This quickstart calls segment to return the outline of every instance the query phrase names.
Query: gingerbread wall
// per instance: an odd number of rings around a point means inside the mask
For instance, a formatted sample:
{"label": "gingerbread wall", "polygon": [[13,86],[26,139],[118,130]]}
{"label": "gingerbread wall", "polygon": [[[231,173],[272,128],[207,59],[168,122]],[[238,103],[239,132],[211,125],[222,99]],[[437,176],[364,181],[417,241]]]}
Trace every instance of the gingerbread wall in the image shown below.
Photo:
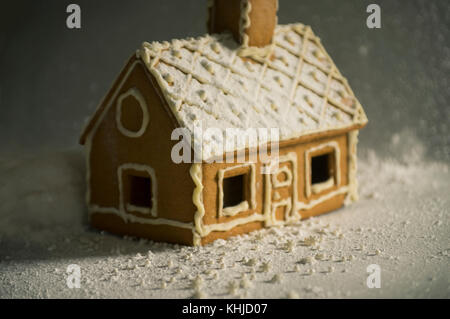
{"label": "gingerbread wall", "polygon": [[[129,72],[124,73],[113,88],[117,93],[111,92],[105,101],[103,118],[100,119],[98,127],[91,130],[92,139],[88,156],[88,175],[90,190],[88,198],[92,213],[91,222],[94,226],[114,233],[138,236],[163,241],[192,244],[192,224],[195,208],[192,202],[192,194],[194,186],[189,174],[190,164],[174,164],[171,158],[172,143],[170,136],[175,126],[161,99],[153,85],[153,80],[141,62],[133,57],[126,68]],[[156,201],[157,209],[150,214],[132,210],[120,205],[122,196],[124,202],[129,200],[130,192],[125,189],[127,175],[119,175],[119,167],[122,174],[147,175],[145,167],[151,167],[156,181]],[[126,136],[118,129],[117,112],[117,101],[122,98],[122,110],[132,110],[122,113],[125,129],[138,130],[143,111],[136,106],[136,102],[121,94],[136,90],[146,102],[148,114],[148,124],[142,135],[137,137]],[[145,219],[153,219],[158,225],[148,224]],[[124,213],[129,219],[126,223],[119,213]],[[183,227],[179,227],[171,221],[176,221]]]}
{"label": "gingerbread wall", "polygon": [[[267,212],[267,207],[272,208],[272,203],[281,202],[289,197],[293,198],[297,197],[296,201],[298,210],[296,214],[303,219],[333,210],[342,206],[348,190],[348,136],[346,132],[338,135],[319,138],[305,143],[282,143],[280,147],[280,158],[296,158],[295,165],[290,160],[280,164],[281,170],[291,170],[293,174],[292,179],[292,186],[284,186],[268,190],[266,186],[268,183],[267,176],[260,173],[261,163],[255,163],[255,196],[256,206],[234,216],[219,216],[219,195],[218,176],[220,171],[240,164],[216,163],[203,165],[203,180],[204,190],[203,194],[205,211],[203,222],[207,227],[213,228],[217,225],[235,222],[238,226],[226,231],[212,231],[201,239],[201,243],[206,244],[219,238],[223,238],[252,231],[274,223],[264,214],[272,214],[271,208]],[[306,178],[306,162],[310,154],[314,156],[328,152],[337,146],[338,150],[336,153],[338,169],[334,176],[335,184],[318,193],[307,193]],[[280,205],[275,211],[275,223],[282,224],[285,220],[286,205]],[[237,220],[250,218],[258,213],[261,217],[249,223],[239,224]],[[279,194],[276,200],[272,190],[276,190]],[[267,199],[268,193],[271,198]],[[291,205],[295,205],[293,200]],[[288,168],[283,169],[284,165]],[[269,183],[273,183],[272,179]]]}

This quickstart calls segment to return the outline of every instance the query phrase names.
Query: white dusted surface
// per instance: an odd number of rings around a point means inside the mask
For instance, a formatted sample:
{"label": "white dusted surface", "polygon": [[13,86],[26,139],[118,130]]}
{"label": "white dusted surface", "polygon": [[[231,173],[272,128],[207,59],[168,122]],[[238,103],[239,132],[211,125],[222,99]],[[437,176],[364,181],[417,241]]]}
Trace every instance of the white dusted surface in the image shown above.
{"label": "white dusted surface", "polygon": [[[450,241],[449,206],[450,175],[447,164],[425,162],[421,156],[423,149],[420,145],[408,143],[408,136],[393,136],[392,146],[397,147],[400,140],[407,146],[403,157],[409,164],[402,160],[380,160],[372,151],[365,154],[359,163],[360,173],[361,199],[357,203],[333,213],[305,221],[296,226],[267,229],[200,248],[185,247],[125,239],[93,230],[86,226],[86,212],[84,206],[84,159],[82,153],[74,152],[43,155],[33,158],[0,159],[0,176],[7,181],[0,188],[0,297],[65,298],[79,297],[156,298],[186,298],[194,295],[192,283],[197,276],[202,277],[197,284],[203,294],[211,298],[252,297],[283,298],[296,295],[302,298],[443,297],[450,297],[450,282],[449,267]],[[80,265],[82,277],[81,288],[73,291],[66,286],[66,266],[74,263]],[[367,276],[366,267],[374,263],[380,265],[382,272],[382,289],[368,289],[365,284]],[[271,282],[275,275],[280,275],[281,282]],[[306,246],[316,241],[318,246]]]}

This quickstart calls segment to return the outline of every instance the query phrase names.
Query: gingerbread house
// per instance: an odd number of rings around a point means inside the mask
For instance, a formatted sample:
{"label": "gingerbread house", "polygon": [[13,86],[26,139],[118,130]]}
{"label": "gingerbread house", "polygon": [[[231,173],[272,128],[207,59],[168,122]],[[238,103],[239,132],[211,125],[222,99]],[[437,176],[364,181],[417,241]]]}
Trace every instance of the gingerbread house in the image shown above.
{"label": "gingerbread house", "polygon": [[[345,79],[335,65],[310,27],[302,24],[277,25],[278,2],[274,0],[216,0],[208,2],[208,34],[200,37],[162,42],[145,43],[131,56],[87,125],[79,141],[87,149],[87,200],[91,225],[113,233],[189,245],[202,245],[216,240],[266,227],[286,224],[336,209],[357,199],[356,152],[358,131],[368,122],[365,113]],[[263,168],[272,164],[260,160],[243,162],[221,162],[216,159],[244,150],[246,155],[252,154],[264,145],[247,143],[240,147],[217,148],[214,143],[227,128],[279,128],[277,165],[275,170],[263,174]],[[174,129],[186,129],[192,144],[203,146],[200,155],[190,162],[173,160],[173,153],[180,140],[174,139]],[[215,135],[197,137],[194,133],[197,127],[214,128]]]}

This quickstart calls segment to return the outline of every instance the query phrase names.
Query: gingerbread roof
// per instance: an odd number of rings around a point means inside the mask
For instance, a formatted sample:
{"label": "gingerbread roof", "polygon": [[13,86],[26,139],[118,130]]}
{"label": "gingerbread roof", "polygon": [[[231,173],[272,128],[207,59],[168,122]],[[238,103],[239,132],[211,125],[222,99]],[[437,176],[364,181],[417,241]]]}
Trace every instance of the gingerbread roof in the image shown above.
{"label": "gingerbread roof", "polygon": [[[319,38],[315,36],[310,27],[302,24],[276,26],[273,43],[263,57],[257,52],[244,58],[238,55],[239,46],[228,33],[211,35],[168,42],[143,43],[142,47],[137,53],[159,84],[167,103],[181,127],[188,128],[193,135],[194,127],[211,128],[218,128],[224,137],[226,128],[280,128],[280,141],[296,138],[315,133],[361,127],[367,123],[367,117],[348,84],[322,46]],[[222,147],[215,147],[214,141],[221,141],[220,137],[202,138],[203,151],[202,158],[206,159],[224,154]],[[226,153],[237,149],[225,149]],[[247,143],[246,147],[256,147]]]}
{"label": "gingerbread roof", "polygon": [[[140,51],[140,55],[149,70],[157,80],[172,111],[181,127],[187,127],[192,133],[197,125],[205,129],[211,127],[218,128],[223,131],[228,128],[280,128],[280,141],[324,131],[343,129],[366,124],[367,118],[362,108],[345,79],[338,70],[309,26],[295,24],[277,27],[270,51],[264,58],[257,54],[244,58],[237,55],[238,46],[230,34],[206,35],[198,38],[159,43],[144,43]],[[213,148],[203,155],[203,159],[222,154],[222,148]],[[217,139],[212,136],[213,141],[203,138],[203,144],[208,144]],[[235,150],[226,148],[226,152]]]}

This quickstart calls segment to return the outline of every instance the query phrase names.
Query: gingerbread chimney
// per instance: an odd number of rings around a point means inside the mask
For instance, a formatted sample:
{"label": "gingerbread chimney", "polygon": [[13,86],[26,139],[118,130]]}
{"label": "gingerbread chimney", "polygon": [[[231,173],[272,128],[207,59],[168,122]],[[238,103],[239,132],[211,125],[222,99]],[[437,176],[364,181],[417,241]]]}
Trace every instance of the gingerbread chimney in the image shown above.
{"label": "gingerbread chimney", "polygon": [[220,33],[226,31],[230,31],[237,42],[238,42],[244,47],[264,47],[272,43],[275,26],[277,25],[277,20],[278,0],[209,0],[209,8],[208,6],[209,18],[207,23],[208,33]]}

